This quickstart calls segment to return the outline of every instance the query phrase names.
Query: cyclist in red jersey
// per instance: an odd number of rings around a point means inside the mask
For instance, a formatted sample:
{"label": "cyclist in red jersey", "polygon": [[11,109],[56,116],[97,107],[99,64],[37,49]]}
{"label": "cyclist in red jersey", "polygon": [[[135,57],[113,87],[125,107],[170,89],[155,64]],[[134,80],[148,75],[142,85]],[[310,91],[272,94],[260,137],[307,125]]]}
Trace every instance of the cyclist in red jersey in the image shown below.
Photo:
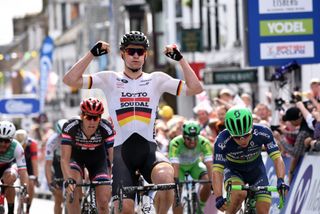
{"label": "cyclist in red jersey", "polygon": [[[103,90],[107,100],[109,113],[112,118],[116,132],[114,143],[114,158],[112,171],[113,175],[112,194],[115,201],[115,211],[118,206],[117,193],[121,185],[125,186],[138,185],[138,178],[135,173],[137,169],[141,173],[148,183],[153,183],[157,184],[174,182],[174,171],[168,159],[162,154],[156,151],[157,147],[155,139],[154,127],[157,109],[160,97],[166,92],[176,96],[183,95],[191,96],[202,92],[203,88],[193,70],[178,49],[176,45],[169,45],[165,47],[164,54],[168,57],[178,62],[182,70],[185,81],[179,79],[175,79],[168,75],[162,72],[145,73],[142,69],[147,57],[147,50],[149,47],[149,42],[146,36],[142,32],[136,31],[132,31],[123,35],[120,44],[120,54],[124,63],[124,72],[104,71],[95,73],[91,75],[83,75],[90,63],[95,57],[110,53],[110,45],[103,41],[97,42],[91,50],[82,58],[76,63],[72,67],[65,75],[63,80],[65,84],[75,88],[99,88]],[[158,191],[155,197],[155,208],[158,213],[167,213],[173,202],[174,197],[173,190],[168,191]],[[132,213],[134,210],[134,194],[129,194],[124,196],[123,205],[123,213]]]}
{"label": "cyclist in red jersey", "polygon": [[28,214],[31,206],[35,191],[35,186],[40,186],[40,184],[38,180],[38,156],[37,154],[38,150],[38,146],[37,142],[33,139],[30,138],[25,130],[21,129],[17,130],[14,137],[22,146],[24,150],[24,152],[29,178],[28,192],[29,198],[27,204],[27,212]]}

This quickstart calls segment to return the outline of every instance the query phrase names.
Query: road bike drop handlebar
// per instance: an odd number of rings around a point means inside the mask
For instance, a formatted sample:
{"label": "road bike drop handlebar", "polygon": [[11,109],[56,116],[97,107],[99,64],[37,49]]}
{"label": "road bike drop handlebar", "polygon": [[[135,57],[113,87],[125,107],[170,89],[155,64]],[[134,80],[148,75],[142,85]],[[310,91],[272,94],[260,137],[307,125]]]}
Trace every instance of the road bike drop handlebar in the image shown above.
{"label": "road bike drop handlebar", "polygon": [[178,183],[168,183],[166,184],[151,184],[140,186],[132,186],[120,187],[118,192],[119,204],[118,208],[119,212],[122,212],[123,194],[127,194],[140,192],[159,191],[163,191],[167,190],[174,189],[175,195],[176,204],[178,205],[180,204],[179,185]]}
{"label": "road bike drop handlebar", "polygon": [[[100,185],[111,185],[111,181],[92,181],[88,183],[80,183],[76,184],[76,187],[88,187],[93,188]],[[73,203],[74,198],[74,194],[73,192],[69,194],[69,203]]]}
{"label": "road bike drop handlebar", "polygon": [[286,188],[284,184],[281,187],[279,192],[278,189],[276,186],[258,186],[240,185],[231,185],[233,184],[229,181],[227,185],[227,203],[230,203],[230,199],[231,193],[232,190],[241,191],[243,190],[249,192],[267,191],[270,192],[278,192],[279,194],[279,200],[278,209],[282,209],[284,207],[285,201],[285,194]]}

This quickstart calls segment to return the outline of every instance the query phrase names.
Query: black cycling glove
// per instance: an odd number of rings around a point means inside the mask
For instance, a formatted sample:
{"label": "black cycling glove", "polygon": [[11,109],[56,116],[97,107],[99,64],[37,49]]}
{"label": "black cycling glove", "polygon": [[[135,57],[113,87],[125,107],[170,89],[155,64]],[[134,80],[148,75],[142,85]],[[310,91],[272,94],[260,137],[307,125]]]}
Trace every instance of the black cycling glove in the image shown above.
{"label": "black cycling glove", "polygon": [[107,50],[104,50],[100,49],[102,48],[102,42],[97,42],[92,48],[90,51],[94,56],[100,56],[108,53]]}
{"label": "black cycling glove", "polygon": [[173,52],[169,52],[165,54],[166,56],[174,60],[179,61],[183,58],[183,57],[181,53],[177,48],[178,47],[174,47],[173,50]]}
{"label": "black cycling glove", "polygon": [[73,178],[69,178],[65,180],[64,184],[64,188],[69,188],[67,187],[71,184],[76,184],[76,182]]}

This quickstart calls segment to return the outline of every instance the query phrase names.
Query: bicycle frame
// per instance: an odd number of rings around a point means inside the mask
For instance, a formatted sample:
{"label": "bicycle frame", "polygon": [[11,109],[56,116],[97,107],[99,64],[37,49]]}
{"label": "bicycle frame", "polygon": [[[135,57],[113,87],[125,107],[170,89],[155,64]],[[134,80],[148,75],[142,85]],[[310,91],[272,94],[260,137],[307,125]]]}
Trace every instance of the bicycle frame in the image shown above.
{"label": "bicycle frame", "polygon": [[[111,185],[111,181],[92,181],[88,183],[78,184],[75,185],[78,187],[88,187],[88,190],[84,196],[81,205],[81,213],[88,214],[94,214],[98,213],[97,207],[96,204],[96,200],[95,187],[101,185]],[[73,201],[73,196],[71,193],[69,203],[72,203]]]}
{"label": "bicycle frame", "polygon": [[[276,186],[259,186],[239,185],[232,185],[232,181],[228,181],[227,188],[227,202],[229,205],[230,201],[231,191],[235,190],[238,191],[247,191],[247,196],[245,200],[245,205],[243,214],[244,213],[246,214],[251,213],[256,213],[255,206],[256,201],[255,198],[255,193],[259,191],[278,192],[278,190]],[[281,188],[280,194],[279,192],[280,200],[278,206],[279,209],[282,209],[285,203],[284,194],[285,187]]]}
{"label": "bicycle frame", "polygon": [[26,202],[25,202],[21,199],[27,195],[27,191],[26,187],[22,186],[11,185],[1,184],[0,185],[0,214],[4,214],[5,212],[4,204],[5,198],[5,188],[15,188],[19,190],[17,197],[18,199],[19,204],[18,205],[18,214],[22,214],[26,213]]}
{"label": "bicycle frame", "polygon": [[[211,181],[205,180],[188,180],[186,175],[186,180],[178,183],[184,185],[185,185],[186,191],[187,191],[186,194],[187,194],[183,199],[186,201],[187,205],[187,213],[190,214],[196,213],[200,208],[200,204],[197,191],[196,185],[199,184],[206,184],[211,183]],[[191,189],[190,186],[189,186],[191,183]]]}

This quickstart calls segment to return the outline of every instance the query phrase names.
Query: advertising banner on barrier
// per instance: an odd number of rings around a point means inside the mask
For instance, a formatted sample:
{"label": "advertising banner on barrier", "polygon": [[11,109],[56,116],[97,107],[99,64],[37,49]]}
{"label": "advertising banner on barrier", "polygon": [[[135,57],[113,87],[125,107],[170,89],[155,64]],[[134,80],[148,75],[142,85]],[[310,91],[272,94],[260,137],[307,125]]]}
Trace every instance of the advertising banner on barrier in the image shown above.
{"label": "advertising banner on barrier", "polygon": [[290,191],[287,200],[285,209],[281,213],[299,214],[303,213],[314,214],[319,214],[320,210],[320,169],[319,171],[320,155],[313,155],[307,154],[309,155],[305,155],[298,171],[295,176],[294,183],[290,187]]}
{"label": "advertising banner on barrier", "polygon": [[[270,185],[276,186],[277,184],[277,178],[273,161],[269,158],[267,158],[265,162],[265,165],[268,178]],[[272,206],[271,204],[270,214],[276,214],[280,213],[280,211],[277,206],[278,206],[279,202],[279,194],[275,192],[273,192],[272,195]],[[288,183],[288,176],[287,176],[289,171],[290,163],[291,158],[287,157],[283,157],[283,158],[285,165],[286,173],[285,182]]]}

